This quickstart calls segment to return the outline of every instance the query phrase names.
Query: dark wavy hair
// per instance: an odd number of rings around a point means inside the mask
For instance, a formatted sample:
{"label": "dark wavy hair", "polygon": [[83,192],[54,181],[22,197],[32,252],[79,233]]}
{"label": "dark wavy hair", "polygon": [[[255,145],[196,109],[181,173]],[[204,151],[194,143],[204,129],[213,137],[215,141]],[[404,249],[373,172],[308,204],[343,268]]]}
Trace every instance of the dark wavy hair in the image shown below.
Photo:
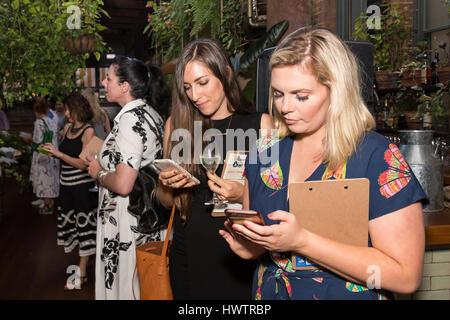
{"label": "dark wavy hair", "polygon": [[78,91],[74,91],[68,96],[63,100],[63,104],[67,107],[72,118],[83,123],[86,123],[92,120],[93,116],[93,112],[87,99],[82,96]]}

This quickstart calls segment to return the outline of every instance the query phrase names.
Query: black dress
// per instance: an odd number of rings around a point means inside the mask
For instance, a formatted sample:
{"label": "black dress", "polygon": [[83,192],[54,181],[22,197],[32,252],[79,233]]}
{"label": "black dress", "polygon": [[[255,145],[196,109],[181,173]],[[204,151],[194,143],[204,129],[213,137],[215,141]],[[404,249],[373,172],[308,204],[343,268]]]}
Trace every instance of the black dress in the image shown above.
{"label": "black dress", "polygon": [[[256,265],[256,261],[242,259],[232,252],[228,244],[217,231],[224,228],[225,217],[211,217],[212,207],[203,204],[212,198],[212,193],[209,188],[206,177],[201,180],[201,184],[195,187],[192,193],[191,208],[191,213],[186,223],[176,214],[173,225],[173,241],[170,251],[170,273],[174,299],[251,299],[252,276]],[[259,131],[262,113],[254,113],[246,115],[235,114],[222,120],[213,121],[213,126],[224,134],[227,129],[254,129]],[[222,159],[224,159],[228,150],[236,150],[236,141],[235,146],[224,144],[224,151]],[[244,148],[248,151],[254,141],[246,141]],[[219,165],[216,175],[221,176],[223,165]]]}
{"label": "black dress", "polygon": [[[79,256],[87,256],[95,254],[96,250],[96,217],[98,193],[89,191],[89,189],[95,185],[94,179],[90,177],[87,171],[79,169],[61,160],[60,188],[59,207],[57,218],[57,244],[63,246],[65,253],[70,253],[77,245],[79,248]],[[86,129],[91,128],[88,125],[78,136],[72,139],[68,138],[67,133],[59,146],[60,151],[74,158],[78,158],[82,148],[82,137]]]}

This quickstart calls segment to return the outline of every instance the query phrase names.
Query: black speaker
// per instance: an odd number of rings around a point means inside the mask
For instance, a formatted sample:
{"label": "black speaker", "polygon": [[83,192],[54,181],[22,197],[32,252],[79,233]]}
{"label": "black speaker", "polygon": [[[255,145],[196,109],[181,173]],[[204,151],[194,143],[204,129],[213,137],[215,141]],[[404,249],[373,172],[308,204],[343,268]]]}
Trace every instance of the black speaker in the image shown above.
{"label": "black speaker", "polygon": [[[354,54],[359,63],[361,75],[361,81],[360,85],[362,90],[362,96],[371,113],[374,114],[373,101],[373,85],[374,81],[373,76],[373,46],[370,42],[349,41],[345,41],[346,43]],[[269,62],[271,55],[275,48],[275,47],[264,49],[264,52],[258,57],[257,64],[256,87],[256,110],[260,112],[268,112],[268,101],[270,82],[270,77]]]}

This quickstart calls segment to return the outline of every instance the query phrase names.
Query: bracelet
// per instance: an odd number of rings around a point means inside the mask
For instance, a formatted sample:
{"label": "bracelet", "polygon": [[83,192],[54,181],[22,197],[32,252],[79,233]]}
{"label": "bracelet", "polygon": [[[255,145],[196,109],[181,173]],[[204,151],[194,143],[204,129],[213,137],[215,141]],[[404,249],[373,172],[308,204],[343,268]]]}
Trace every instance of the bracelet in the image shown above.
{"label": "bracelet", "polygon": [[105,170],[101,170],[101,172],[100,170],[97,176],[97,179],[101,187],[102,186],[103,188],[104,184],[104,177],[109,173]]}

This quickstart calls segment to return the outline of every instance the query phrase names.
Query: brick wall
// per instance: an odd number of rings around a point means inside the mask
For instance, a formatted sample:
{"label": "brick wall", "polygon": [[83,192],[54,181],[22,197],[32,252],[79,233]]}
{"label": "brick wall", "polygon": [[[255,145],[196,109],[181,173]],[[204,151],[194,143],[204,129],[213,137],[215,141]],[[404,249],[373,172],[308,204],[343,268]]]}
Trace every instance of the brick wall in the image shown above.
{"label": "brick wall", "polygon": [[314,16],[313,18],[317,26],[324,27],[329,29],[334,32],[336,32],[336,0],[313,0],[314,10]]}
{"label": "brick wall", "polygon": [[267,3],[267,24],[266,29],[269,30],[272,26],[281,21],[285,20],[289,20],[289,25],[288,30],[284,33],[283,38],[292,32],[301,27],[307,26],[311,24],[311,4],[310,0],[295,1],[289,0],[268,0]]}
{"label": "brick wall", "polygon": [[406,300],[450,300],[450,249],[445,250],[432,250],[426,251],[424,259],[424,264],[421,287],[412,295],[396,295],[397,299]]}
{"label": "brick wall", "polygon": [[413,22],[414,10],[414,0],[392,0],[393,3],[397,3],[402,7],[408,7],[409,25],[412,26],[413,26]]}
{"label": "brick wall", "polygon": [[426,252],[425,257],[422,283],[420,289],[411,297],[415,300],[450,300],[450,250],[434,250]]}

